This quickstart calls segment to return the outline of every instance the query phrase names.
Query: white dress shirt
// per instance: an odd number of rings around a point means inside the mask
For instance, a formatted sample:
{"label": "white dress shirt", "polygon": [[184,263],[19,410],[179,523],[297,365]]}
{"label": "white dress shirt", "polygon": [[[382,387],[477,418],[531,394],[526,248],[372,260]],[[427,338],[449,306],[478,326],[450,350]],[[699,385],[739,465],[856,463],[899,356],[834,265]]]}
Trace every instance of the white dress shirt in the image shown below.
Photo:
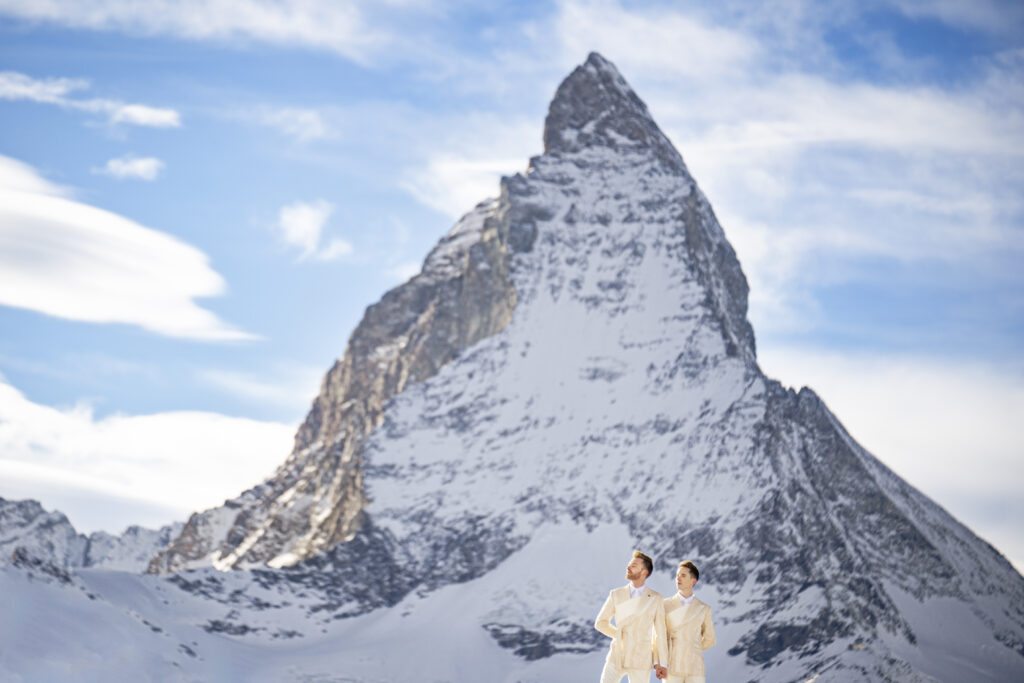
{"label": "white dress shirt", "polygon": [[692,603],[695,598],[695,593],[691,593],[690,597],[684,597],[681,593],[677,592],[677,596],[679,599],[683,607],[687,607]]}

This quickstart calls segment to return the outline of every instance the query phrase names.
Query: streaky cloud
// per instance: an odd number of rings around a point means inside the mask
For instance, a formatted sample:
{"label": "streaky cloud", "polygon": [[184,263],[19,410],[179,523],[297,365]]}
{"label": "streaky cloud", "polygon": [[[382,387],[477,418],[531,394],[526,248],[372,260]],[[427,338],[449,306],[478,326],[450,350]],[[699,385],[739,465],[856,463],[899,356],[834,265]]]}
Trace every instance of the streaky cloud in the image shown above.
{"label": "streaky cloud", "polygon": [[222,277],[210,267],[207,255],[190,244],[111,212],[70,199],[67,192],[42,178],[34,169],[14,159],[0,156],[0,303],[74,321],[135,325],[164,336],[209,341],[248,341],[257,337],[230,325],[194,302],[198,298],[222,295],[227,288]]}
{"label": "streaky cloud", "polygon": [[107,115],[111,124],[124,124],[160,128],[174,128],[182,126],[180,113],[174,109],[153,107],[148,105],[125,103],[115,100],[97,98],[91,99],[75,99],[68,96],[75,91],[89,89],[89,81],[83,79],[53,78],[36,79],[18,72],[4,71],[0,73],[0,99],[29,101],[56,105],[63,108]]}
{"label": "streaky cloud", "polygon": [[288,0],[270,3],[253,0],[151,0],[143,4],[106,0],[84,3],[73,0],[50,0],[46,2],[0,2],[0,14],[13,18],[79,29],[120,32],[128,35],[145,37],[160,35],[199,41],[234,42],[256,41],[276,45],[305,47],[333,52],[356,61],[363,61],[387,42],[387,35],[364,19],[364,8],[360,2],[337,2],[330,0]]}

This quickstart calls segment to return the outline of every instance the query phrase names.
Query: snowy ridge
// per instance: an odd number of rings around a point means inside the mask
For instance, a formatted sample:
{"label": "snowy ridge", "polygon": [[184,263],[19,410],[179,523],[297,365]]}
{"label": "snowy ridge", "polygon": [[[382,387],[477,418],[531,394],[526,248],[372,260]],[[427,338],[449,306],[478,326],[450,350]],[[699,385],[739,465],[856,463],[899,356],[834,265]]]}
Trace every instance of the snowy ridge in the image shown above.
{"label": "snowy ridge", "polygon": [[29,558],[63,570],[79,567],[99,567],[134,572],[143,571],[154,554],[167,545],[181,531],[183,524],[177,523],[153,530],[131,525],[118,537],[99,530],[87,536],[78,533],[63,513],[46,511],[35,500],[11,501],[0,498],[0,567],[11,563],[16,553],[23,558]]}

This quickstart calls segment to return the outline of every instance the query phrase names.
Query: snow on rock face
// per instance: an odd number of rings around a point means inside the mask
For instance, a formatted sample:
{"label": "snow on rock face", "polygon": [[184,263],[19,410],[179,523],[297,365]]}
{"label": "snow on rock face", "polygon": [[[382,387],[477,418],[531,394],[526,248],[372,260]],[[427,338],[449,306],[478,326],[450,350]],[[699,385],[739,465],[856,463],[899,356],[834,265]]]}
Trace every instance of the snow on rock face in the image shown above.
{"label": "snow on rock face", "polygon": [[611,63],[596,53],[591,53],[585,63],[577,68],[560,85],[550,106],[544,128],[544,152],[550,155],[573,153],[604,146],[616,152],[637,151],[653,156],[667,172],[685,171],[681,157],[650,116],[645,105]]}
{"label": "snow on rock face", "polygon": [[167,546],[169,542],[180,534],[184,525],[180,521],[154,530],[134,525],[127,528],[119,537],[103,532],[95,532],[89,535],[84,566],[132,572],[144,571],[155,553]]}
{"label": "snow on rock face", "polygon": [[16,551],[20,550],[22,554],[45,560],[63,568],[83,565],[88,541],[85,537],[78,534],[65,516],[59,512],[46,512],[38,502],[33,500],[11,501],[0,498],[0,566],[11,562]]}
{"label": "snow on rock face", "polygon": [[[536,248],[513,257],[511,271],[520,302],[505,330],[478,343],[427,381],[411,386],[388,404],[382,426],[368,440],[365,451],[366,511],[422,569],[425,583],[451,580],[449,547],[463,547],[468,555],[464,578],[473,578],[517,550],[541,524],[581,521],[592,524],[633,518],[640,529],[653,493],[660,486],[687,487],[677,468],[682,443],[693,441],[692,459],[711,458],[714,448],[742,452],[752,448],[750,425],[763,413],[763,382],[737,351],[738,345],[712,303],[688,248],[686,228],[676,218],[696,190],[687,175],[662,175],[648,156],[587,150],[585,167],[577,157],[535,159],[527,175],[505,181],[503,196],[511,205],[544,206],[550,218],[535,221]],[[738,498],[707,509],[706,514],[723,513],[739,502]],[[697,202],[690,210],[697,219],[711,217]]]}
{"label": "snow on rock face", "polygon": [[[469,212],[427,257],[422,273],[370,306],[296,436],[296,449],[271,480],[216,509],[197,514],[148,567],[154,574],[207,567],[169,580],[203,608],[204,631],[240,639],[309,638],[340,619],[346,638],[383,652],[397,633],[419,634],[431,678],[466,681],[456,646],[426,632],[423,614],[445,614],[444,628],[503,662],[511,681],[564,679],[568,660],[599,663],[607,642],[592,629],[593,617],[635,546],[656,556],[655,588],[670,594],[675,563],[690,558],[702,569],[698,592],[714,609],[720,644],[707,653],[708,667],[720,680],[841,681],[1013,680],[1024,677],[1024,581],[1004,558],[857,445],[811,390],[789,391],[760,373],[747,314],[747,282],[706,198],[643,104],[610,63],[593,54],[560,85],[545,124],[545,154],[531,160],[527,172],[502,179],[500,194]],[[930,626],[926,614],[955,617],[964,629],[952,640]],[[373,670],[365,659],[341,656],[353,672]],[[138,585],[164,586],[156,576]]]}

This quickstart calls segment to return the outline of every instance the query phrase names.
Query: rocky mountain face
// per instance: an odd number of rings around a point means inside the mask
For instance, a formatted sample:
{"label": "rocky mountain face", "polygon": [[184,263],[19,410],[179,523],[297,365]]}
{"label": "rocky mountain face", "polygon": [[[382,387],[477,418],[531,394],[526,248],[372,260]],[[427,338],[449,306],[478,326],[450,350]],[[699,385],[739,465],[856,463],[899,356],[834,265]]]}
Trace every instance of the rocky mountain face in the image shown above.
{"label": "rocky mountain face", "polygon": [[[693,559],[702,569],[698,593],[713,606],[720,645],[707,653],[709,670],[729,681],[993,681],[1024,679],[1024,580],[1001,555],[861,448],[811,389],[795,392],[764,376],[757,364],[754,335],[746,316],[748,287],[734,251],[683,160],[612,64],[594,53],[559,86],[544,126],[544,154],[531,159],[526,172],[502,179],[499,197],[477,204],[427,257],[422,272],[372,305],[327,377],[286,461],[270,480],[216,509],[198,513],[148,565],[153,575],[200,569],[170,578],[176,589],[223,609],[204,629],[237,638],[300,637],[339,623],[389,623],[389,639],[406,629],[425,644],[416,660],[449,667],[435,678],[461,681],[445,638],[431,636],[430,623],[495,657],[489,647],[533,672],[510,680],[568,680],[548,662],[598,662],[608,641],[591,627],[594,615],[635,546],[656,556],[656,581],[669,591],[676,562]],[[344,642],[368,643],[371,636],[352,626]]]}
{"label": "rocky mountain face", "polygon": [[367,503],[363,479],[363,448],[365,440],[382,422],[384,404],[408,385],[432,377],[464,349],[506,327],[516,305],[516,293],[509,276],[509,255],[530,247],[533,236],[520,209],[486,201],[461,220],[426,259],[422,272],[369,307],[350,339],[344,355],[327,374],[312,409],[298,431],[293,452],[271,480],[220,508],[191,516],[181,536],[151,561],[150,572],[168,572],[212,563],[221,569],[261,565],[288,566],[351,539],[365,521],[362,513]]}

